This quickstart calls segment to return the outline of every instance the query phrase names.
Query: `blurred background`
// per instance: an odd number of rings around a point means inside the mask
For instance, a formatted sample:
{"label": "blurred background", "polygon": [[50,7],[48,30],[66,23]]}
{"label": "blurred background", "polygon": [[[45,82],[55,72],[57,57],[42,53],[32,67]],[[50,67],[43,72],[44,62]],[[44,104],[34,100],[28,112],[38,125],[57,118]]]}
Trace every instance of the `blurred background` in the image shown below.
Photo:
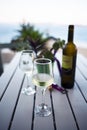
{"label": "blurred background", "polygon": [[[75,25],[74,40],[74,41],[78,48],[78,52],[82,53],[83,55],[87,57],[87,18],[86,14],[87,10],[87,0],[0,0],[0,44],[9,44],[15,37],[19,35],[18,29],[19,31],[20,29],[20,25],[25,24],[25,25],[29,23],[31,25],[37,30],[39,30],[40,33],[44,33],[48,36],[51,36],[56,38],[60,38],[65,40],[66,43],[67,41],[68,24],[73,24]],[[3,62],[10,62],[13,57],[15,53],[11,50],[5,48],[5,49],[0,50],[2,51],[2,58]],[[8,55],[8,59],[7,57]]]}
{"label": "blurred background", "polygon": [[38,29],[42,32],[44,32],[56,37],[59,37],[66,40],[67,42],[67,26],[70,24],[74,24],[75,26],[75,31],[74,40],[77,44],[78,45],[82,43],[83,41],[83,44],[87,44],[87,19],[86,15],[87,7],[87,1],[85,0],[44,0],[45,1],[39,0],[14,0],[16,1],[10,0],[0,0],[0,43],[2,43],[6,42],[6,43],[10,42],[15,35],[17,35],[17,31],[20,27],[20,24],[24,23],[28,23],[32,24]]}

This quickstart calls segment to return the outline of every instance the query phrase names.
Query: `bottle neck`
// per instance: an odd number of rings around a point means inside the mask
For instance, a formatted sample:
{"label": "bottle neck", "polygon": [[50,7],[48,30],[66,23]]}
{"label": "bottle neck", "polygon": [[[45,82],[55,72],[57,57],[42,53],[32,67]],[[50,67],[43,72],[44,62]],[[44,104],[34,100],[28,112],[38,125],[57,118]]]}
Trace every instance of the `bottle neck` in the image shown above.
{"label": "bottle neck", "polygon": [[72,25],[70,25],[68,29],[68,42],[73,42],[74,32],[74,26]]}

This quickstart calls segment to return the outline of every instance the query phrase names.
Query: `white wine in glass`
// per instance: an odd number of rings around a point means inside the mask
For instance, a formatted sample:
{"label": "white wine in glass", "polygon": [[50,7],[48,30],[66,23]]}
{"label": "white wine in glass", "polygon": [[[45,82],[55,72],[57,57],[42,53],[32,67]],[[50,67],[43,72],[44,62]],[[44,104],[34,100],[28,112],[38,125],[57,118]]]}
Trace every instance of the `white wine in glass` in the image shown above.
{"label": "white wine in glass", "polygon": [[29,81],[29,77],[32,76],[33,66],[34,55],[33,50],[23,50],[20,58],[19,64],[19,68],[26,74],[27,80],[27,86],[26,87],[22,89],[22,93],[26,95],[31,95],[35,93],[36,92],[34,88],[30,86]]}
{"label": "white wine in glass", "polygon": [[37,86],[42,88],[43,89],[44,88],[45,89],[53,83],[53,77],[51,75],[47,74],[46,74],[40,73],[42,74],[37,74],[33,76],[33,83]]}
{"label": "white wine in glass", "polygon": [[42,103],[35,108],[35,111],[36,115],[43,117],[48,116],[51,114],[51,108],[47,106],[49,105],[45,104],[44,100],[43,100],[45,92],[48,86],[50,86],[53,82],[52,64],[50,59],[44,58],[37,58],[39,59],[35,59],[34,64],[34,68],[33,75],[32,79],[34,84],[35,85],[41,89],[42,93]]}

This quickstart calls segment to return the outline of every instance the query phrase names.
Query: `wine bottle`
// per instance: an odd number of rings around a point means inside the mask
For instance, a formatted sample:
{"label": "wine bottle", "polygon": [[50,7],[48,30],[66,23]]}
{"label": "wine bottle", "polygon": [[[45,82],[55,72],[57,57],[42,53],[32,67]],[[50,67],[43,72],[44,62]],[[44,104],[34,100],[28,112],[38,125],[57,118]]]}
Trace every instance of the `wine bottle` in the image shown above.
{"label": "wine bottle", "polygon": [[61,79],[61,83],[62,87],[66,88],[70,89],[68,88],[73,88],[74,85],[75,75],[76,62],[77,50],[76,46],[73,42],[74,32],[74,25],[69,25],[68,30],[68,40],[67,45],[66,43],[63,49],[62,56],[62,70]]}

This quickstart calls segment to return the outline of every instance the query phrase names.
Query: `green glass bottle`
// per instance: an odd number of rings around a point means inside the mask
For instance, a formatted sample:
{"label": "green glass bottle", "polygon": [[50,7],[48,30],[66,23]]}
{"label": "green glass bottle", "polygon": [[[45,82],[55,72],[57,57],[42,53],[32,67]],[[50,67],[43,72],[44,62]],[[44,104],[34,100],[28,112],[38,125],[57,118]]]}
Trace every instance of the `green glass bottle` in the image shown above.
{"label": "green glass bottle", "polygon": [[75,75],[76,62],[77,50],[76,46],[73,42],[74,30],[74,25],[69,25],[68,30],[68,41],[66,45],[64,46],[62,54],[62,70],[61,79],[61,83],[62,87],[66,88],[70,89],[68,88],[73,88],[74,85]]}

